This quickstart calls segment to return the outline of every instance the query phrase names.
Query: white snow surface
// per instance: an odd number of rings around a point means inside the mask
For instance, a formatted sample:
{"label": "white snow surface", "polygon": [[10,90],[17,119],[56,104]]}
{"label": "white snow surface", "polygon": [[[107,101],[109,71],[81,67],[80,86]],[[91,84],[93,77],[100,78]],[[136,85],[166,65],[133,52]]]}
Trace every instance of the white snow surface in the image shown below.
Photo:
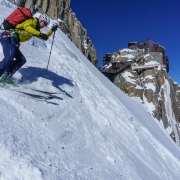
{"label": "white snow surface", "polygon": [[133,84],[136,84],[136,80],[131,77],[133,77],[133,73],[132,75],[129,71],[126,71],[122,73],[122,78],[123,76],[126,80],[127,81]]}
{"label": "white snow surface", "polygon": [[126,54],[128,55],[120,55],[116,58],[120,57],[124,57],[125,58],[126,57],[130,59],[136,58],[132,55],[130,54]]}
{"label": "white snow surface", "polygon": [[[151,117],[143,106],[135,99],[131,99],[113,84],[94,67],[64,34],[59,29],[56,33],[50,60],[49,69],[46,76],[46,69],[52,40],[52,36],[46,43],[36,39],[30,42],[24,43],[19,47],[27,58],[27,63],[13,76],[19,80],[20,88],[29,87],[48,91],[59,92],[59,98],[46,101],[40,101],[10,90],[1,88],[0,91],[0,157],[0,180],[138,180],[177,180],[180,176],[180,150],[162,128],[160,124]],[[0,18],[1,20],[12,11],[11,5],[0,1]],[[2,48],[0,48],[0,58],[3,58]]]}
{"label": "white snow surface", "polygon": [[123,48],[125,49],[120,50],[120,52],[137,52],[135,50],[127,48]]}

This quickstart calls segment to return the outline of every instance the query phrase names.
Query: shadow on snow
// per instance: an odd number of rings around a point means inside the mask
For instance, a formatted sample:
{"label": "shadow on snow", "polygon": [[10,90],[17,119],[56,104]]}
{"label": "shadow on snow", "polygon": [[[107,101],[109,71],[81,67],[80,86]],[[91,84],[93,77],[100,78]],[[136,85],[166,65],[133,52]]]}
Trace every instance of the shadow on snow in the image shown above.
{"label": "shadow on snow", "polygon": [[55,73],[48,70],[46,76],[46,69],[42,68],[34,67],[29,67],[25,68],[21,68],[18,72],[22,74],[22,76],[18,83],[22,83],[27,82],[29,83],[36,82],[39,77],[41,77],[48,80],[52,81],[52,86],[56,87],[58,89],[64,94],[71,98],[74,98],[71,95],[64,90],[60,88],[60,86],[65,84],[70,86],[74,86],[71,80],[68,79],[58,75]]}

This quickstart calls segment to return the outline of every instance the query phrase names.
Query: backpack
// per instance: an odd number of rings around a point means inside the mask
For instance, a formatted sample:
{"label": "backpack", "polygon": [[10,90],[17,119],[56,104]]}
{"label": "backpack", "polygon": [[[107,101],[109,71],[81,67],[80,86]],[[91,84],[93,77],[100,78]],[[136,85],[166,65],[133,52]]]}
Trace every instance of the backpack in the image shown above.
{"label": "backpack", "polygon": [[2,25],[4,26],[4,30],[14,29],[16,25],[28,19],[32,18],[32,14],[30,10],[30,9],[23,7],[19,7],[13,11],[3,22]]}

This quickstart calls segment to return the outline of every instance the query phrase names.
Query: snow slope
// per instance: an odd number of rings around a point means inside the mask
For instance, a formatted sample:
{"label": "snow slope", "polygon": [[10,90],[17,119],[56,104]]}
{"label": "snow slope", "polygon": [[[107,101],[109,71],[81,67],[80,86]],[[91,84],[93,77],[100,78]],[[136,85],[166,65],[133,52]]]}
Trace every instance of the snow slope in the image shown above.
{"label": "snow slope", "polygon": [[[152,119],[140,102],[135,99],[131,99],[121,91],[97,70],[62,32],[58,29],[55,38],[48,72],[46,76],[46,69],[52,40],[52,36],[47,42],[42,42],[36,39],[30,42],[24,43],[20,47],[27,59],[27,63],[14,76],[19,82],[22,88],[30,87],[48,91],[59,92],[58,96],[59,98],[47,101],[40,101],[10,90],[0,89],[0,155],[0,180],[106,180],[177,180],[180,176],[180,153],[179,149],[167,135],[158,123]],[[1,0],[0,3],[0,20],[13,10],[10,5]],[[0,50],[0,58],[3,58],[2,48]]]}

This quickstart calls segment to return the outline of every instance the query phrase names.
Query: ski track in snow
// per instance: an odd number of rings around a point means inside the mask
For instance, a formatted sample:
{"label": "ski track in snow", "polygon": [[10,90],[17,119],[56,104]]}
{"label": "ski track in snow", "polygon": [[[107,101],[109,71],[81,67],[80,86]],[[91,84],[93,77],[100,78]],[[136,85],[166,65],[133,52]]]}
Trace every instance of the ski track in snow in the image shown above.
{"label": "ski track in snow", "polygon": [[[0,119],[0,153],[4,155],[0,157],[0,179],[5,180],[73,180],[77,179],[86,180],[133,180],[137,179],[142,180],[174,180],[179,178],[180,174],[180,154],[179,150],[165,132],[150,116],[141,104],[129,98],[105,78],[82,54],[59,29],[56,34],[47,75],[45,74],[52,40],[52,36],[46,43],[36,39],[21,45],[21,49],[27,59],[27,63],[15,75],[22,88],[29,87],[54,92],[60,92],[59,96],[63,100],[57,99],[42,101],[25,96],[17,92],[13,92],[2,88],[0,90],[0,110],[1,114]],[[2,0],[0,2],[1,19],[13,10],[5,6]],[[2,49],[0,49],[0,58],[3,59]]]}

